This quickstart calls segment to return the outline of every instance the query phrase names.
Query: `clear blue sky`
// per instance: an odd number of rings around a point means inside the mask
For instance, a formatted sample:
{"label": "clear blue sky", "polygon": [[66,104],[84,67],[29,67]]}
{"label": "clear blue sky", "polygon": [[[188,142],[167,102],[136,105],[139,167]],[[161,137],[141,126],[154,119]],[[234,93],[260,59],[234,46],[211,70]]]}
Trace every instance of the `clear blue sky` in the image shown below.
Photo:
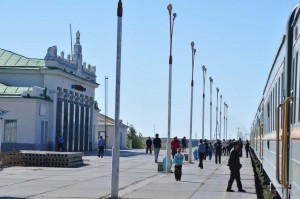
{"label": "clear blue sky", "polygon": [[[126,123],[134,125],[137,131],[146,136],[154,136],[154,130],[162,136],[167,136],[168,106],[168,96],[169,18],[167,8],[168,3],[173,3],[173,10],[178,16],[175,21],[173,40],[173,70],[172,103],[171,137],[189,136],[191,81],[191,41],[194,41],[197,51],[195,56],[193,138],[200,138],[202,133],[202,96],[203,84],[202,65],[206,65],[207,69],[206,77],[205,120],[205,137],[209,138],[210,115],[209,102],[210,94],[208,77],[213,77],[213,132],[215,132],[216,104],[216,86],[221,90],[219,94],[223,95],[222,106],[222,135],[224,130],[223,114],[224,110],[223,101],[229,105],[228,114],[228,138],[235,138],[238,126],[243,133],[248,133],[262,95],[263,89],[280,41],[285,31],[288,17],[298,0],[253,0],[249,1],[233,0],[191,0],[187,1],[177,0],[123,0],[123,23],[122,46],[121,101],[120,118]],[[104,114],[104,78],[108,75],[108,116],[114,118],[117,27],[117,17],[116,13],[118,0],[83,0],[64,1],[58,0],[45,1],[33,0],[1,0],[0,24],[1,28],[0,41],[0,47],[30,58],[44,58],[49,47],[57,44],[58,52],[63,50],[66,54],[70,53],[70,41],[69,24],[72,24],[73,36],[75,42],[75,31],[79,30],[81,34],[81,42],[83,49],[83,60],[89,64],[97,67],[97,81],[100,85],[96,92],[96,99]]]}

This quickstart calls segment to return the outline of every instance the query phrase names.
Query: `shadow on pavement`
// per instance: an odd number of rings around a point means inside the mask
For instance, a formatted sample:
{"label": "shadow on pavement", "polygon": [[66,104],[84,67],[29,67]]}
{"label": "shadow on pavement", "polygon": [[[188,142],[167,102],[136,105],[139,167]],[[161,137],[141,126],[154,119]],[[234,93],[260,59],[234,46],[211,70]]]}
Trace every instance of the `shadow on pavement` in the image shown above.
{"label": "shadow on pavement", "polygon": [[[145,152],[130,150],[120,150],[120,157],[129,157],[141,155],[145,155]],[[92,151],[88,151],[84,152],[84,156],[98,156],[98,150],[94,150]],[[108,149],[104,151],[104,157],[107,156],[112,156],[112,150],[110,149]]]}

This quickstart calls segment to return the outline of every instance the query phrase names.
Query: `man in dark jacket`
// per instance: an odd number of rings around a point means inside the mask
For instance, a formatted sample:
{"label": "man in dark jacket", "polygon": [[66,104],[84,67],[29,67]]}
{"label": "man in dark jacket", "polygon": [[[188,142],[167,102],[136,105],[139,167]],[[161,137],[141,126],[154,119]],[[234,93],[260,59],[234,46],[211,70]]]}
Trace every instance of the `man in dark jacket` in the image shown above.
{"label": "man in dark jacket", "polygon": [[243,190],[241,181],[240,176],[240,170],[242,166],[240,163],[239,154],[239,142],[237,141],[233,143],[234,147],[231,151],[230,153],[230,157],[228,163],[228,164],[230,171],[230,178],[228,182],[227,190],[225,191],[229,192],[233,192],[235,191],[231,189],[232,187],[233,181],[236,180],[237,185],[239,193],[240,192],[245,192],[247,191]]}
{"label": "man in dark jacket", "polygon": [[221,143],[219,139],[216,140],[218,141],[214,144],[215,154],[215,163],[218,164],[218,163],[221,164],[221,157],[222,151],[222,147]]}
{"label": "man in dark jacket", "polygon": [[148,154],[148,150],[150,150],[150,154],[152,154],[152,141],[150,137],[149,137],[146,142],[146,154]]}
{"label": "man in dark jacket", "polygon": [[161,139],[159,138],[159,134],[156,134],[154,139],[153,140],[154,151],[155,159],[155,163],[157,163],[157,161],[159,153],[161,146]]}

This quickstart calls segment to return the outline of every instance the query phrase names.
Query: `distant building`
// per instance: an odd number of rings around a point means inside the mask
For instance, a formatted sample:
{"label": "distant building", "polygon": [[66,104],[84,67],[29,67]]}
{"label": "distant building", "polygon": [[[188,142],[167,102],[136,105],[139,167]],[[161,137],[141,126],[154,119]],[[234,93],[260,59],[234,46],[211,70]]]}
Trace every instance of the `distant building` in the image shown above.
{"label": "distant building", "polygon": [[49,47],[46,55],[44,59],[40,59],[28,58],[0,48],[0,143],[1,151],[18,150],[22,149],[41,150],[56,150],[57,144],[57,139],[61,134],[64,139],[64,144],[63,151],[81,151],[93,149],[97,147],[97,123],[99,110],[95,98],[95,89],[100,85],[96,83],[96,67],[82,63],[82,47],[80,44],[80,33],[77,32],[74,46],[73,55],[68,55],[65,59],[63,51],[57,56],[57,46]]}
{"label": "distant building", "polygon": [[[98,137],[103,136],[101,137],[106,138],[106,148],[111,148],[113,147],[114,137],[114,128],[115,120],[109,117],[105,117],[105,115],[99,113],[98,116]],[[120,125],[119,129],[120,135],[120,149],[125,149],[126,147],[127,132],[128,126],[122,123],[122,120],[120,120]],[[105,134],[106,131],[106,136]]]}

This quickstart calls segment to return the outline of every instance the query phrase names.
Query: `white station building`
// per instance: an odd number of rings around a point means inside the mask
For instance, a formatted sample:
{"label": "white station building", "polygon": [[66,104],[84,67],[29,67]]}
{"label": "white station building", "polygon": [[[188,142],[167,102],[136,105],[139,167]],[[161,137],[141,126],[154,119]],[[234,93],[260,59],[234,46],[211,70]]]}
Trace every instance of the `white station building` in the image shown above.
{"label": "white station building", "polygon": [[77,32],[72,56],[68,55],[66,59],[63,52],[57,55],[57,46],[49,47],[46,55],[44,59],[36,59],[28,58],[0,48],[0,147],[1,151],[21,150],[57,150],[57,139],[61,134],[64,139],[63,151],[80,151],[91,150],[97,148],[98,132],[98,115],[99,111],[97,103],[95,100],[95,89],[100,85],[96,83],[96,67],[92,66],[82,62],[82,47],[80,44],[80,33]]}

